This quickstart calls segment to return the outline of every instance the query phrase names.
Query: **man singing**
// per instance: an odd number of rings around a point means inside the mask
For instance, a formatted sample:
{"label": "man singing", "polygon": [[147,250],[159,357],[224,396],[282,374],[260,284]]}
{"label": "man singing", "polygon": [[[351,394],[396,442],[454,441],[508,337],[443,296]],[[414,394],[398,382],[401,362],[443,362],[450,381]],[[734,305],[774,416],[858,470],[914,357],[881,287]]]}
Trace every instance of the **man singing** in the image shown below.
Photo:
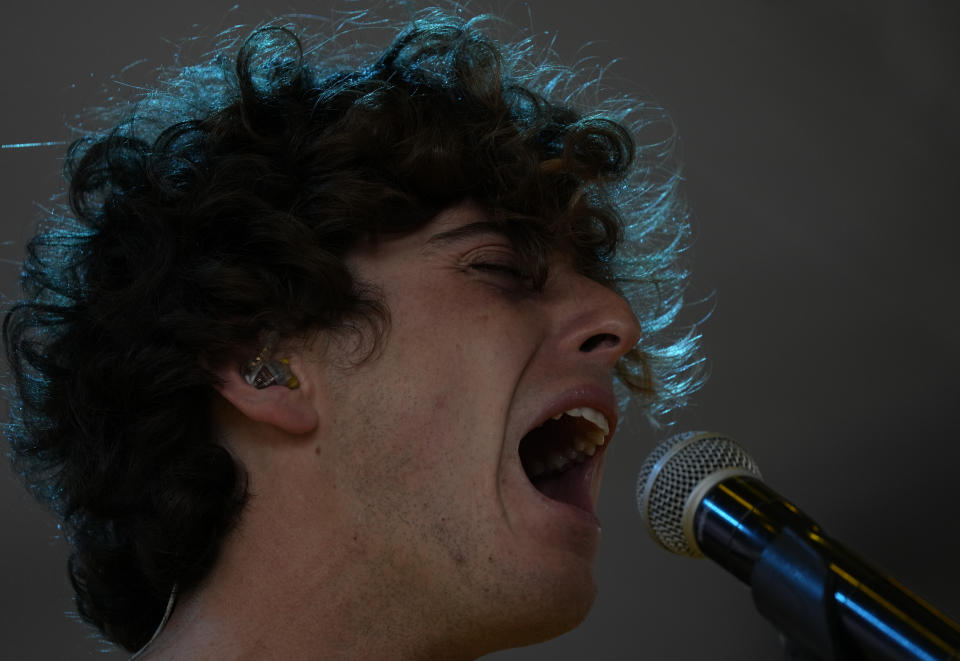
{"label": "man singing", "polygon": [[[430,10],[402,29],[386,51],[348,66],[331,35],[313,37],[280,23],[258,29],[234,50],[173,72],[107,130],[76,143],[67,158],[70,212],[50,219],[31,243],[23,277],[24,297],[6,316],[4,337],[16,387],[9,437],[18,469],[33,492],[60,515],[72,549],[70,567],[79,613],[108,639],[144,659],[466,659],[555,637],[582,622],[595,596],[594,562],[600,531],[595,510],[605,455],[618,421],[617,384],[651,415],[681,403],[696,380],[689,373],[693,341],[666,332],[680,305],[685,272],[676,264],[688,229],[667,142],[635,144],[636,130],[667,121],[659,110],[624,99],[600,103],[596,90],[557,65],[531,65],[529,47],[499,44],[484,34],[482,25]],[[577,88],[589,93],[593,108],[578,101]]]}

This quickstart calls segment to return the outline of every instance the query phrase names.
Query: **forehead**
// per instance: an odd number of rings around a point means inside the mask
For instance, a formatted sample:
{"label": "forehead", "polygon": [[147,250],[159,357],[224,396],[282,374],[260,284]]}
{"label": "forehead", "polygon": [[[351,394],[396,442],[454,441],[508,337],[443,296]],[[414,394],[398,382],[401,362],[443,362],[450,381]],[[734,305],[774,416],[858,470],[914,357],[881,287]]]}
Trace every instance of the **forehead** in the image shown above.
{"label": "forehead", "polygon": [[587,226],[579,227],[577,219],[544,219],[490,209],[470,200],[445,208],[412,232],[393,234],[375,234],[359,242],[346,256],[348,265],[356,266],[358,257],[361,262],[406,260],[417,255],[427,256],[476,247],[478,242],[493,241],[513,248],[523,270],[531,276],[534,289],[544,287],[551,265],[564,263],[582,275],[612,289],[617,289],[609,271],[609,260],[597,255],[594,247],[606,241],[588,241],[579,246],[578,236],[596,239],[594,228]]}
{"label": "forehead", "polygon": [[502,221],[495,220],[492,214],[473,203],[464,203],[444,210],[440,213],[423,228],[420,238],[425,247],[441,246],[480,236],[494,234],[509,238],[509,231],[507,225]]}
{"label": "forehead", "polygon": [[352,255],[406,251],[431,253],[447,247],[455,247],[475,239],[497,237],[512,243],[523,252],[522,241],[518,241],[518,235],[525,234],[532,239],[538,232],[532,227],[523,227],[524,223],[507,219],[473,202],[467,201],[444,209],[420,227],[410,232],[374,234],[359,242],[356,248],[351,251]]}
{"label": "forehead", "polygon": [[565,219],[557,222],[489,210],[471,201],[448,207],[410,237],[426,253],[446,247],[457,247],[493,238],[511,245],[538,287],[546,280],[550,264],[566,263],[575,271],[605,286],[615,289],[608,259],[600,258],[594,250],[596,243],[604,244],[605,240],[579,245],[576,236],[588,237],[596,231],[588,225],[580,226],[576,220]]}
{"label": "forehead", "polygon": [[428,255],[446,248],[460,245],[473,237],[500,235],[507,236],[502,224],[492,220],[492,216],[481,207],[473,203],[462,203],[443,210],[423,225],[410,232],[394,234],[390,233],[369,235],[357,243],[347,254],[345,258],[348,265],[355,266],[359,263],[366,263],[407,259],[412,255]]}

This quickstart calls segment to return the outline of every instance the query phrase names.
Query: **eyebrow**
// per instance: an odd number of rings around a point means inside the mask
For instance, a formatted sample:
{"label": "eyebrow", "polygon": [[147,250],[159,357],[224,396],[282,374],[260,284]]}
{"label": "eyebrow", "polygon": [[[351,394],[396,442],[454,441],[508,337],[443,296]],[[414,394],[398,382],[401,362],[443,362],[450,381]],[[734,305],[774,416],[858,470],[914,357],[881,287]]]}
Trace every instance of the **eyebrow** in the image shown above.
{"label": "eyebrow", "polygon": [[452,243],[461,240],[487,234],[495,234],[507,239],[510,239],[509,235],[502,224],[489,220],[483,220],[466,224],[447,231],[440,232],[430,237],[426,242],[427,245]]}

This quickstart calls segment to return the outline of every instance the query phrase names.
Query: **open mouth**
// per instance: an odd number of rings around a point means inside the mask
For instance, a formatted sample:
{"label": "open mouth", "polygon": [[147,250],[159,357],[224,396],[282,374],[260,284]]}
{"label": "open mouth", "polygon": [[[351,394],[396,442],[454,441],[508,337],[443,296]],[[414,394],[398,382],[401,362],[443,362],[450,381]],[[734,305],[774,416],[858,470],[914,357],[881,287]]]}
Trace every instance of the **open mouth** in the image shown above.
{"label": "open mouth", "polygon": [[535,488],[549,498],[575,506],[593,514],[592,487],[592,466],[595,458],[605,443],[609,427],[604,415],[589,407],[578,407],[556,415],[525,435],[518,446],[521,463],[528,478]]}

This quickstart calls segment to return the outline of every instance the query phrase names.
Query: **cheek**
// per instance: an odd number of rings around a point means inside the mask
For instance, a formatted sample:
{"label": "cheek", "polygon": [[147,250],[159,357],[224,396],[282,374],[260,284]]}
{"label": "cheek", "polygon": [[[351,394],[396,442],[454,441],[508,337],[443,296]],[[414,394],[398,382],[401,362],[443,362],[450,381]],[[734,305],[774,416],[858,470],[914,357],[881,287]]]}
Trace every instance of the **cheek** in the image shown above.
{"label": "cheek", "polygon": [[396,349],[403,352],[408,363],[418,362],[423,370],[431,372],[430,379],[467,381],[490,369],[502,371],[512,365],[523,365],[536,349],[543,335],[536,308],[532,304],[525,308],[502,300],[486,291],[477,292],[467,289],[432,298],[416,305],[391,313],[394,321],[390,337]]}
{"label": "cheek", "polygon": [[[341,403],[341,411],[361,411],[351,421],[356,433],[365,439],[354,457],[366,474],[356,476],[376,490],[388,484],[390,492],[437,491],[455,486],[463,492],[463,480],[487,472],[502,450],[507,414],[518,385],[538,345],[535,311],[521,310],[497,297],[490,288],[431,288],[429,296],[420,296],[421,287],[403,287],[386,292],[391,322],[380,352],[346,376],[352,400]],[[485,492],[488,485],[471,485]]]}

